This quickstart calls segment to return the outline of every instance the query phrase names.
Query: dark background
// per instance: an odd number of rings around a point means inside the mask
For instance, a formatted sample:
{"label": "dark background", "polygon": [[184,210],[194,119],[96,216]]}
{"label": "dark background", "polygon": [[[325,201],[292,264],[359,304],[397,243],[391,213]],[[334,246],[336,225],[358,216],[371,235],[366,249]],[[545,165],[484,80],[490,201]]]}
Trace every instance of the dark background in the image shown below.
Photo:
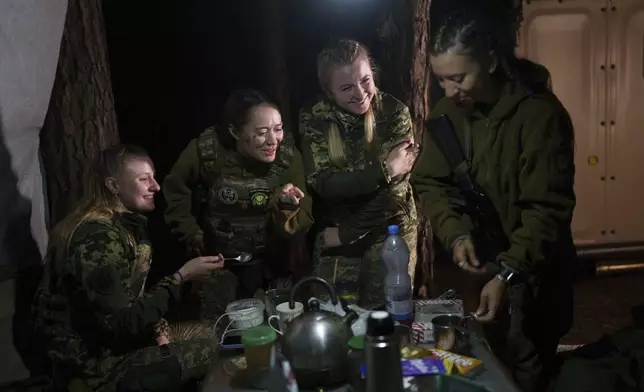
{"label": "dark background", "polygon": [[[264,71],[268,56],[285,56],[288,66],[291,118],[284,121],[293,129],[299,107],[319,92],[315,66],[316,55],[329,39],[342,37],[359,40],[370,48],[376,63],[387,63],[380,58],[378,30],[395,0],[282,0],[282,25],[274,27],[284,31],[285,53],[275,53],[262,47],[260,27],[271,23],[259,9],[257,0],[244,0],[235,2],[204,0],[177,1],[125,0],[109,0],[104,7],[111,75],[121,142],[138,144],[147,149],[155,163],[159,182],[164,178],[187,143],[207,127],[216,123],[227,96],[236,88],[253,87],[267,92],[270,83]],[[164,201],[160,193],[157,198],[157,208],[150,218],[151,235],[155,246],[155,276],[171,272],[183,262],[183,251],[168,231],[163,220]],[[389,70],[380,68],[379,73],[385,75]]]}

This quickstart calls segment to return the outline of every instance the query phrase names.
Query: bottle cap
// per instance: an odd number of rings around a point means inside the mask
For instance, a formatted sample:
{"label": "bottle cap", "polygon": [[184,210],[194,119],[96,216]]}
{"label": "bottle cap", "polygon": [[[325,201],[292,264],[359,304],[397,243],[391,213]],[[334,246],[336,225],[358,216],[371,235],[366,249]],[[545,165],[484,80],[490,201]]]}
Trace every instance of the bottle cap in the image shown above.
{"label": "bottle cap", "polygon": [[399,233],[399,229],[398,225],[389,225],[388,228],[388,234],[390,235],[394,235]]}
{"label": "bottle cap", "polygon": [[367,320],[367,336],[384,336],[394,334],[395,330],[394,321],[392,317],[388,312],[384,311],[373,311],[369,316]]}

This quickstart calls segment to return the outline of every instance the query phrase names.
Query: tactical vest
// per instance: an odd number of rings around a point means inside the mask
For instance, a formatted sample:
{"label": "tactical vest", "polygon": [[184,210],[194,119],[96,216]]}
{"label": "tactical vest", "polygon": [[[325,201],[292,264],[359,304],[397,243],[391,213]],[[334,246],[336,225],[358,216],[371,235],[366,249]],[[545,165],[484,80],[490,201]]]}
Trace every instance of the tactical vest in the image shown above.
{"label": "tactical vest", "polygon": [[286,135],[278,149],[275,161],[251,172],[242,168],[230,158],[229,154],[218,140],[215,128],[211,127],[201,134],[197,142],[203,182],[207,190],[207,200],[201,221],[204,232],[204,241],[209,252],[226,253],[248,252],[257,255],[263,255],[266,248],[269,217],[266,207],[273,192],[280,186],[280,182],[291,163],[293,154],[293,142]]}

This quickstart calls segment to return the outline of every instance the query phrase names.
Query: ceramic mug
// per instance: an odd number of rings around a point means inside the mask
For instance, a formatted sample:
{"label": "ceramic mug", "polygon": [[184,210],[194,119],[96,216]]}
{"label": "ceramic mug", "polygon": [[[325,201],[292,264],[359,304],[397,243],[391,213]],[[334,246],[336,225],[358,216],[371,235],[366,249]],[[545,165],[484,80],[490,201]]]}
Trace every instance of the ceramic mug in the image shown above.
{"label": "ceramic mug", "polygon": [[276,306],[277,315],[273,315],[269,317],[268,322],[269,326],[275,330],[278,334],[283,334],[283,331],[280,331],[279,328],[275,328],[271,323],[272,320],[281,320],[285,324],[289,322],[303,314],[304,310],[304,305],[300,302],[294,302],[294,309],[290,309],[289,302],[283,302]]}

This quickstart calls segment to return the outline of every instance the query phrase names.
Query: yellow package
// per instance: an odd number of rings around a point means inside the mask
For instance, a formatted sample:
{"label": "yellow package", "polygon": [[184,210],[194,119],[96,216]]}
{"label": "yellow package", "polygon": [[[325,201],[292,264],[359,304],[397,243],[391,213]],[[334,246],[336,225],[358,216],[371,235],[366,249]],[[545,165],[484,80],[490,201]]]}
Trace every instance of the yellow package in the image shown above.
{"label": "yellow package", "polygon": [[447,374],[453,374],[453,369],[457,375],[465,376],[484,363],[480,360],[475,358],[460,355],[450,352],[434,348],[430,348],[429,351],[434,355],[441,359],[445,367]]}
{"label": "yellow package", "polygon": [[406,346],[401,349],[401,359],[417,359],[424,358],[430,356],[434,356],[427,348],[416,346]]}

